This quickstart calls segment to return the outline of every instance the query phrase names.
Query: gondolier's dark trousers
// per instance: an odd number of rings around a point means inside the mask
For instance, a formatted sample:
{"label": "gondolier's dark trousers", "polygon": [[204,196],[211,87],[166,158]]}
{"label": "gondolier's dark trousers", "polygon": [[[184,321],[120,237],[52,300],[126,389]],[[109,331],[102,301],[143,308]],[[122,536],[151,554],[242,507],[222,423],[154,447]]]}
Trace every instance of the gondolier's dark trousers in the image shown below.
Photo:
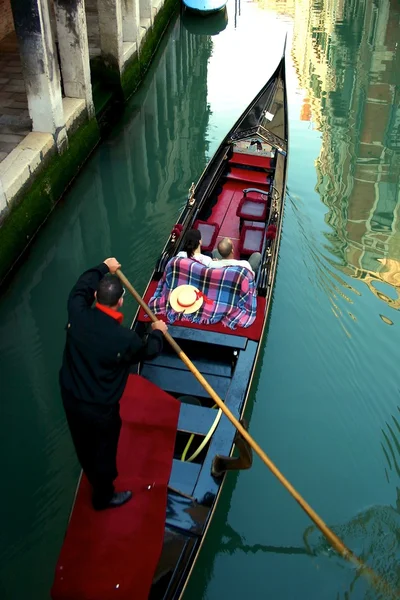
{"label": "gondolier's dark trousers", "polygon": [[118,474],[116,464],[117,447],[121,428],[121,421],[119,413],[119,402],[105,413],[105,406],[85,403],[71,395],[68,391],[61,387],[61,393],[68,424],[79,462],[93,489],[93,507],[98,508],[106,507],[114,492],[114,487],[113,483]]}

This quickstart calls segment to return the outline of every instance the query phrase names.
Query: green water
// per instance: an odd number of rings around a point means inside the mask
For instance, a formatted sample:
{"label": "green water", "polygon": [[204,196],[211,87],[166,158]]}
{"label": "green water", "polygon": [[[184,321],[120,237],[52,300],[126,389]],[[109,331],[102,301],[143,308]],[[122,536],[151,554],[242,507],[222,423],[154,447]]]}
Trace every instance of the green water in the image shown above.
{"label": "green water", "polygon": [[[128,278],[142,291],[165,240],[175,221],[191,183],[197,179],[228,129],[273,71],[288,32],[287,60],[290,121],[290,165],[282,241],[271,319],[249,407],[250,430],[276,464],[338,535],[393,585],[400,585],[399,540],[400,411],[398,374],[400,285],[399,181],[400,173],[400,51],[397,45],[400,16],[398,0],[243,2],[228,0],[227,27],[221,18],[199,24],[175,22],[168,32],[144,86],[127,107],[120,124],[94,154],[31,247],[25,263],[0,299],[1,463],[0,594],[1,600],[43,600],[48,594],[79,470],[65,423],[56,378],[63,350],[66,296],[79,272],[113,254],[118,257]],[[256,458],[252,470],[230,476],[184,600],[213,600],[221,597],[323,600],[381,598],[323,542],[297,504]],[[127,323],[136,309],[132,300],[124,304]]]}

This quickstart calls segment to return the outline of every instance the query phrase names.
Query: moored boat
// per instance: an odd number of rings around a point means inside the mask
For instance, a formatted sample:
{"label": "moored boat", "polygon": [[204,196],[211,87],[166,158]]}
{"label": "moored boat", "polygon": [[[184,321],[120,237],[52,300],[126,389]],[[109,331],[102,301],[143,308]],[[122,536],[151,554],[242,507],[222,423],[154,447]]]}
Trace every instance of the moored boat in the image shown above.
{"label": "moored boat", "polygon": [[204,16],[210,15],[219,11],[220,11],[226,7],[227,0],[182,0],[185,8],[194,13]]}
{"label": "moored boat", "polygon": [[[144,296],[158,317],[170,321],[169,331],[236,418],[243,417],[271,304],[281,233],[287,170],[288,123],[284,55],[272,76],[226,136],[197,183],[190,188],[187,202],[160,255]],[[119,459],[129,471],[123,483],[136,486],[132,502],[104,516],[90,511],[89,485],[81,482],[66,539],[57,568],[53,598],[75,600],[89,597],[98,600],[108,599],[118,589],[118,598],[176,600],[182,597],[213,516],[227,471],[250,468],[252,461],[251,450],[226,417],[216,410],[208,394],[167,344],[161,356],[134,366],[135,379],[122,410],[123,426]],[[202,250],[211,252],[222,238],[232,239],[236,259],[248,259],[253,252],[261,253],[261,261],[255,277],[244,267],[207,268],[190,259],[176,257],[183,245],[186,232],[193,228],[201,231]],[[176,268],[192,277],[195,272],[202,300],[201,319],[193,312],[185,316],[178,313],[172,319],[168,308],[163,316],[158,300],[171,270]],[[229,288],[232,281],[239,284],[226,303],[226,313],[204,312],[208,301],[215,305],[214,294],[221,295],[222,285]],[[131,325],[141,337],[146,334],[149,318],[141,308]],[[151,400],[151,420],[146,421],[146,394]],[[66,580],[74,581],[79,580],[80,590],[74,593]],[[140,462],[147,443],[150,465]],[[145,568],[149,584],[138,580]],[[148,432],[139,444],[140,428]],[[170,437],[176,411],[176,429]],[[155,434],[158,426],[164,437]],[[157,406],[162,420],[157,422]]]}
{"label": "moored boat", "polygon": [[182,23],[186,30],[195,35],[209,35],[213,36],[217,35],[226,29],[228,21],[228,14],[225,5],[222,9],[209,15],[206,19],[199,19],[195,12],[189,10],[185,10],[182,15]]}

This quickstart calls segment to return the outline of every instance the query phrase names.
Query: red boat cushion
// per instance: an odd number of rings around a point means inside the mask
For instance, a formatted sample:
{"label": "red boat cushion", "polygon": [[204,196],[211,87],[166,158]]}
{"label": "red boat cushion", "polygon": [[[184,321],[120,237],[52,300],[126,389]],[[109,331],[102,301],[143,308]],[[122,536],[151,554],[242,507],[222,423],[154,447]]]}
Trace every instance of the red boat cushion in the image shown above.
{"label": "red boat cushion", "polygon": [[199,230],[201,232],[202,240],[202,250],[209,251],[213,250],[218,236],[219,230],[219,225],[215,223],[211,223],[199,220],[194,223],[194,228]]}
{"label": "red boat cushion", "polygon": [[147,600],[155,571],[163,545],[168,481],[170,476],[180,404],[177,400],[147,380],[137,375],[130,375],[121,403],[122,426],[117,457],[119,476],[116,482],[116,490],[131,489],[134,497],[126,504],[118,508],[96,512],[91,505],[91,487],[84,475],[81,479],[74,507],[56,568],[54,583],[51,593],[52,600],[109,600],[114,597],[120,600]]}
{"label": "red boat cushion", "polygon": [[272,159],[269,157],[255,153],[246,154],[238,152],[234,152],[230,160],[230,163],[240,164],[243,165],[256,166],[266,168],[271,168],[272,164]]}
{"label": "red boat cushion", "polygon": [[267,213],[267,201],[262,199],[252,199],[244,196],[241,200],[237,209],[236,215],[242,219],[246,219],[254,221],[265,221]]}
{"label": "red boat cushion", "polygon": [[244,226],[242,229],[239,242],[239,249],[241,254],[246,256],[250,256],[253,252],[261,252],[264,238],[265,234],[265,228],[260,227],[248,226]]}

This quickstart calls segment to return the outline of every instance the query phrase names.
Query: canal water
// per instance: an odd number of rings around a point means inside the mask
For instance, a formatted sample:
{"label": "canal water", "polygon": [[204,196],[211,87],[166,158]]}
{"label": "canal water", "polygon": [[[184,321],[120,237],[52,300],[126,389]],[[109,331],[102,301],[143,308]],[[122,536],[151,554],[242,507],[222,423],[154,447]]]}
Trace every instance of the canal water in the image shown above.
{"label": "canal water", "polygon": [[[250,2],[228,0],[227,12],[210,20],[177,19],[171,26],[143,86],[128,105],[119,124],[91,158],[33,243],[25,262],[1,298],[0,350],[1,354],[0,455],[1,464],[0,593],[1,600],[48,599],[54,567],[62,540],[79,470],[65,422],[56,381],[63,348],[67,293],[81,271],[111,255],[118,257],[127,276],[142,292],[165,240],[178,215],[191,182],[195,182],[225,134],[275,68],[287,33],[287,61],[290,120],[290,163],[282,242],[270,323],[249,405],[250,431],[291,482],[341,538],[394,587],[400,586],[399,540],[400,510],[399,318],[400,288],[399,178],[400,174],[400,51],[397,44],[400,16],[398,0],[290,0]],[[384,598],[329,548],[299,507],[256,457],[252,470],[229,476],[213,522],[184,598],[192,600],[255,598],[332,600]],[[132,299],[123,306],[128,324],[136,309]]]}

